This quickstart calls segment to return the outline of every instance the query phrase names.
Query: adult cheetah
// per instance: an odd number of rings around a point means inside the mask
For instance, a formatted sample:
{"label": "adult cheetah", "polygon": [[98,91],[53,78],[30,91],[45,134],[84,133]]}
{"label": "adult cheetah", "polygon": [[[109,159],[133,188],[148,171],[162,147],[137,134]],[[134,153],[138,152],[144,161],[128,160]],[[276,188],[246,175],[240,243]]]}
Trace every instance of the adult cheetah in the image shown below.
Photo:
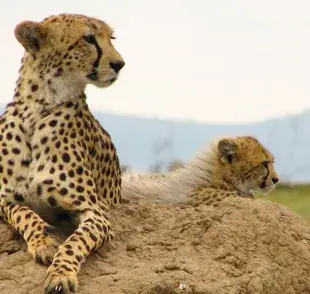
{"label": "adult cheetah", "polygon": [[[20,233],[26,241],[30,252],[37,261],[46,264],[50,263],[45,280],[45,293],[67,293],[77,291],[77,275],[81,264],[87,256],[111,238],[112,234],[106,213],[109,206],[120,203],[121,174],[116,150],[109,135],[92,115],[87,105],[84,91],[87,84],[92,84],[98,87],[107,87],[114,83],[125,63],[110,41],[114,38],[111,28],[105,23],[97,19],[75,14],[62,14],[46,18],[42,22],[24,21],[15,27],[15,36],[25,49],[13,101],[8,104],[0,120],[0,216]],[[63,214],[73,219],[77,226],[76,230],[58,247],[53,231],[47,221],[58,217]]]}
{"label": "adult cheetah", "polygon": [[274,188],[279,179],[273,164],[274,158],[272,154],[255,138],[248,136],[241,136],[237,137],[225,137],[214,140],[208,148],[203,150],[196,156],[192,162],[171,172],[150,174],[134,174],[128,173],[123,175],[122,180],[122,196],[129,199],[137,199],[141,198],[150,199],[156,202],[197,205],[201,204],[210,205],[216,205],[226,197],[235,196],[247,197],[254,198],[253,191],[257,191],[267,193]]}

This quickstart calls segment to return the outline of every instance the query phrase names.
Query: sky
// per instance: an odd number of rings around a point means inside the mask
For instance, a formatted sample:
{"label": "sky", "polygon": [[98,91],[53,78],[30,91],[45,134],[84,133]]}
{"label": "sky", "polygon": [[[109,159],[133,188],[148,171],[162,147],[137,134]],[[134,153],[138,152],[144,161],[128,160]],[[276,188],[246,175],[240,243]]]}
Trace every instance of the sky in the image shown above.
{"label": "sky", "polygon": [[115,29],[116,38],[114,45],[124,58],[126,64],[117,82],[108,89],[97,89],[91,85],[87,87],[88,102],[92,110],[121,114],[179,120],[188,120],[211,123],[247,123],[304,112],[310,108],[310,20],[309,16],[310,4],[308,0],[291,1],[285,0],[217,0],[159,0],[155,1],[139,0],[110,0],[66,1],[54,0],[44,1],[0,0],[0,24],[1,42],[0,51],[1,85],[0,106],[11,101],[23,51],[22,47],[14,37],[14,28],[20,21],[27,20],[39,21],[52,14],[67,13],[78,13],[102,19]]}

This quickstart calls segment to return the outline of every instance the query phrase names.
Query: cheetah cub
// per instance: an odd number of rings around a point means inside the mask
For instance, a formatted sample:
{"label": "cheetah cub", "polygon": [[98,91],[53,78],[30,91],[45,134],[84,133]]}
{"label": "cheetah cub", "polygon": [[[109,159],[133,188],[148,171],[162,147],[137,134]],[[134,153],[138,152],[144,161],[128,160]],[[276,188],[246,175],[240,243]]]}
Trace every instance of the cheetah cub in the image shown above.
{"label": "cheetah cub", "polygon": [[[45,281],[45,293],[68,293],[77,291],[77,275],[82,262],[91,253],[111,238],[112,234],[109,221],[106,216],[108,208],[121,202],[120,190],[121,184],[121,174],[117,153],[110,136],[93,116],[88,107],[84,91],[87,84],[92,84],[98,87],[108,87],[116,81],[125,62],[112,45],[113,31],[107,24],[100,20],[82,15],[68,14],[61,14],[49,17],[40,22],[24,21],[17,25],[15,29],[16,38],[25,50],[13,100],[6,108],[0,120],[0,216],[20,233],[27,243],[29,251],[38,262],[49,265]],[[57,217],[58,213],[72,217],[76,223],[76,229],[63,244],[58,245],[48,220]]]}
{"label": "cheetah cub", "polygon": [[241,136],[239,137],[225,137],[214,140],[209,147],[203,150],[189,163],[184,166],[171,172],[150,174],[124,174],[122,180],[122,196],[128,199],[137,199],[141,198],[150,199],[155,202],[182,204],[189,204],[195,206],[202,204],[215,206],[226,197],[237,196],[253,198],[253,191],[267,193],[273,189],[278,181],[278,176],[274,168],[274,156],[256,139],[249,136]]}

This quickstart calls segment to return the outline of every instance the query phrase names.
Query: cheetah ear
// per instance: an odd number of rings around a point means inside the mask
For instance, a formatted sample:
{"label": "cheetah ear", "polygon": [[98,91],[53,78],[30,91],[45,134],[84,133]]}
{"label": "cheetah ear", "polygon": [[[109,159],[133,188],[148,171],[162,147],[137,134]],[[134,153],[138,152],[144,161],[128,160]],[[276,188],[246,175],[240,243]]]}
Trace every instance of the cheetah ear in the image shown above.
{"label": "cheetah ear", "polygon": [[223,139],[218,142],[218,150],[220,154],[220,160],[224,163],[232,163],[236,161],[237,159],[236,152],[237,146],[236,142],[232,139]]}
{"label": "cheetah ear", "polygon": [[18,42],[22,44],[26,51],[30,53],[34,54],[39,51],[41,46],[43,43],[45,35],[44,32],[42,25],[38,22],[28,21],[23,21],[17,25],[14,31],[16,39],[18,40]]}

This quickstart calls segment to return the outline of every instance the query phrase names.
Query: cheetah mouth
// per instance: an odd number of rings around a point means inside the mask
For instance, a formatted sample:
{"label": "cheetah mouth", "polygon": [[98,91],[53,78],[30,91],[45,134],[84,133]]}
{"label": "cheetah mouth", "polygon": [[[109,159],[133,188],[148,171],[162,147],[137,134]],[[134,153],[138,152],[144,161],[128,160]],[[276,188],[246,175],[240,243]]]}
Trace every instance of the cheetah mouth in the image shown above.
{"label": "cheetah mouth", "polygon": [[113,84],[117,79],[118,78],[114,76],[114,77],[107,78],[101,79],[97,77],[99,76],[95,77],[97,78],[91,77],[88,76],[89,79],[91,84],[92,84],[100,88],[107,87]]}
{"label": "cheetah mouth", "polygon": [[114,78],[106,79],[102,81],[100,80],[98,80],[94,83],[96,84],[100,87],[106,87],[112,85],[117,79],[115,76]]}
{"label": "cheetah mouth", "polygon": [[256,189],[256,191],[264,194],[268,194],[270,192],[275,188],[275,184],[267,185],[266,186],[266,182],[262,182],[259,186],[259,189]]}
{"label": "cheetah mouth", "polygon": [[260,186],[260,189],[265,190],[270,190],[274,188],[275,186],[275,184],[267,185],[268,184],[264,181],[260,184],[259,188]]}
{"label": "cheetah mouth", "polygon": [[101,85],[107,84],[109,85],[115,82],[116,81],[118,76],[114,74],[107,77],[107,76],[104,77],[100,77],[100,75],[96,69],[93,69],[93,71],[89,73],[86,77],[91,81],[96,84],[103,84]]}
{"label": "cheetah mouth", "polygon": [[87,78],[92,81],[97,82],[95,81],[100,82],[112,82],[112,83],[116,81],[117,78],[115,77],[107,79],[105,79],[101,81],[98,77],[97,73],[93,72],[93,73],[87,75]]}
{"label": "cheetah mouth", "polygon": [[106,81],[112,84],[113,83],[117,80],[116,76],[115,78],[112,78]]}

